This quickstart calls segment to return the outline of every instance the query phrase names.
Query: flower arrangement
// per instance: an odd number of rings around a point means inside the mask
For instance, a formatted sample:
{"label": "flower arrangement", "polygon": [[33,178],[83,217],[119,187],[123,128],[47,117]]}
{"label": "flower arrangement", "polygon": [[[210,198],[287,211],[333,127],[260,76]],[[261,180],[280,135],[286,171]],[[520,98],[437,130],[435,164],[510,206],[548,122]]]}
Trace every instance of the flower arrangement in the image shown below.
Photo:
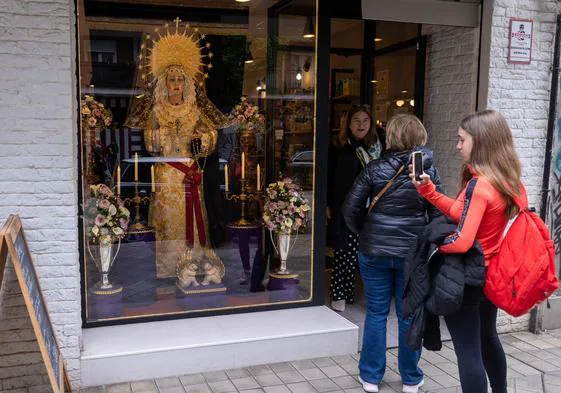
{"label": "flower arrangement", "polygon": [[307,199],[303,197],[300,187],[289,178],[269,184],[266,190],[266,196],[263,217],[264,224],[270,231],[274,231],[286,234],[290,234],[306,227],[308,223],[308,213],[311,209]]}
{"label": "flower arrangement", "polygon": [[228,118],[230,120],[235,124],[241,127],[258,132],[263,132],[265,124],[265,117],[261,114],[259,114],[259,108],[255,106],[244,96],[242,95],[240,103],[233,108]]}
{"label": "flower arrangement", "polygon": [[109,187],[103,184],[99,184],[90,186],[91,195],[95,201],[95,205],[90,206],[87,212],[89,217],[88,230],[88,236],[92,239],[93,243],[107,245],[112,243],[114,238],[122,239],[125,235],[127,231],[129,222],[130,214],[129,210],[124,206],[124,202],[113,193]]}
{"label": "flower arrangement", "polygon": [[98,127],[107,127],[111,125],[112,121],[112,115],[111,111],[107,108],[100,102],[96,101],[92,96],[86,95],[84,99],[81,100],[81,113],[82,127],[87,127],[91,128]]}

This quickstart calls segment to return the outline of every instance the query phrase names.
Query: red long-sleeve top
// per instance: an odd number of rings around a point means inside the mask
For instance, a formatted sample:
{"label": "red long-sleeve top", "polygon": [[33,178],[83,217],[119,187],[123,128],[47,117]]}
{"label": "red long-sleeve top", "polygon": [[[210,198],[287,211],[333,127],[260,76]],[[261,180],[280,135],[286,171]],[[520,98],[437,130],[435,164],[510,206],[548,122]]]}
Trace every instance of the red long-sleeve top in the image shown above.
{"label": "red long-sleeve top", "polygon": [[[507,204],[502,196],[485,177],[474,175],[471,181],[473,189],[471,198],[466,201],[466,191],[470,183],[462,190],[457,199],[450,198],[436,191],[436,187],[432,182],[418,187],[419,193],[432,204],[458,224],[457,230],[445,240],[443,245],[439,247],[439,251],[445,253],[464,253],[472,247],[474,240],[478,240],[484,253],[486,264],[497,251],[500,245],[503,232],[508,222],[505,212]],[[525,190],[523,188],[521,197],[527,201]]]}

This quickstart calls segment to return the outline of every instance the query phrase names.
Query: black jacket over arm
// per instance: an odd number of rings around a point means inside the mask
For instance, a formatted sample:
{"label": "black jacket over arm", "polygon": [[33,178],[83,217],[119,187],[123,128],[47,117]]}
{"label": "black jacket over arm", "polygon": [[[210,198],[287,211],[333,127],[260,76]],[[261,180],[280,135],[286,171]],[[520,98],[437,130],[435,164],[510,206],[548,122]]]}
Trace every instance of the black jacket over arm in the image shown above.
{"label": "black jacket over arm", "polygon": [[477,241],[465,254],[444,254],[438,252],[438,247],[447,236],[456,230],[458,224],[443,216],[433,221],[425,227],[417,239],[406,259],[404,271],[404,289],[402,309],[403,318],[414,317],[408,334],[407,343],[414,350],[420,349],[422,340],[426,349],[437,350],[441,347],[437,316],[445,316],[452,315],[461,309],[465,285],[483,287],[485,279],[485,262],[483,252]]}
{"label": "black jacket over arm", "polygon": [[[359,174],[345,200],[342,210],[343,216],[350,230],[360,234],[359,249],[363,253],[371,255],[405,257],[417,235],[432,218],[439,216],[440,212],[419,195],[409,177],[407,166],[410,160],[411,151],[384,153],[380,159],[370,162],[364,170]],[[441,191],[441,184],[438,172],[432,163],[432,152],[426,148],[419,148],[423,153],[423,161],[424,171],[429,175],[439,191]],[[396,173],[401,165],[406,165],[405,169],[386,192],[367,217],[367,204],[386,184]]]}

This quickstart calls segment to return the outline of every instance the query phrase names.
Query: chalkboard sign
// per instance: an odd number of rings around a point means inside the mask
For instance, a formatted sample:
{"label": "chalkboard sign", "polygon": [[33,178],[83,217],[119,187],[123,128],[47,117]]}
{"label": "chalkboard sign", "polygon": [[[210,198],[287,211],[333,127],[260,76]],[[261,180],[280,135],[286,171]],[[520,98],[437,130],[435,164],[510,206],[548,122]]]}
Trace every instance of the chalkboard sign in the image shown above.
{"label": "chalkboard sign", "polygon": [[0,233],[0,246],[0,256],[2,256],[0,277],[4,270],[3,264],[13,264],[24,299],[48,374],[51,385],[54,393],[64,393],[68,384],[61,355],[55,334],[52,326],[34,267],[29,249],[25,237],[21,221],[17,215],[10,215]]}

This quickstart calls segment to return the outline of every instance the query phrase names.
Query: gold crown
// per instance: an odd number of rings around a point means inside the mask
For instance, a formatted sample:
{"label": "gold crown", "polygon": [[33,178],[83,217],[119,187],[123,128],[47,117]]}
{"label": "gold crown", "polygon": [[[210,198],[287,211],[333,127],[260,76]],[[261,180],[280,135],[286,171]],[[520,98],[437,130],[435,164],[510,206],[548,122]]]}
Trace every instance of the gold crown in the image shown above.
{"label": "gold crown", "polygon": [[[180,18],[175,18],[175,32],[169,32],[169,24],[163,25],[166,31],[162,34],[159,28],[154,29],[159,38],[151,40],[152,44],[152,49],[146,48],[146,44],[142,44],[141,49],[140,59],[149,62],[145,65],[140,65],[139,68],[147,67],[154,77],[159,78],[166,73],[167,68],[174,66],[182,69],[186,76],[194,80],[198,80],[201,76],[208,77],[204,67],[208,69],[212,68],[212,63],[205,64],[202,59],[206,57],[211,59],[213,55],[210,51],[210,43],[204,43],[206,36],[200,33],[199,28],[194,28],[192,32],[189,32],[190,28],[189,24],[185,24],[183,31],[180,31]],[[145,39],[150,40],[150,35],[147,35]],[[147,74],[143,74],[143,79],[147,78]],[[146,56],[146,50],[150,52]]]}

